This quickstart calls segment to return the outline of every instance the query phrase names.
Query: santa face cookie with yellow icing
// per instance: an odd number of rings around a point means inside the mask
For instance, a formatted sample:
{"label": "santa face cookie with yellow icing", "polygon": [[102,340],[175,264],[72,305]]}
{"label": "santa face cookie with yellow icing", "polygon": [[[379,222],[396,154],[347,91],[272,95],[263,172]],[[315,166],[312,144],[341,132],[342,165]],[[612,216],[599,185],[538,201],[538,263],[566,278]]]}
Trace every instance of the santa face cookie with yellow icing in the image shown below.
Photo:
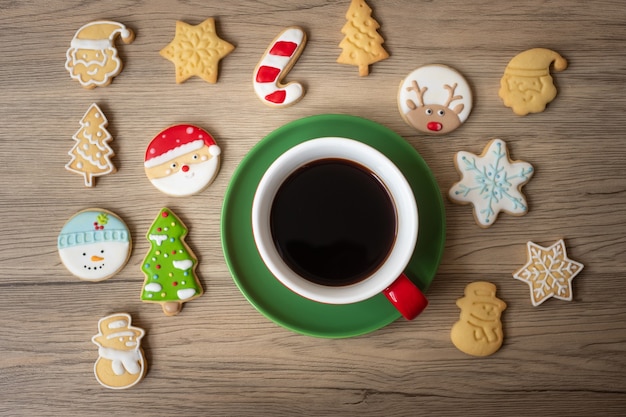
{"label": "santa face cookie with yellow icing", "polygon": [[103,87],[111,83],[113,77],[117,76],[122,71],[122,64],[114,43],[115,38],[119,35],[124,43],[129,44],[134,40],[134,32],[122,24],[111,21],[95,21],[85,25],[78,30],[71,41],[71,45],[66,54],[65,68],[69,71],[71,78],[77,80],[85,89],[92,89],[96,87]]}
{"label": "santa face cookie with yellow icing", "polygon": [[91,208],[79,212],[67,221],[58,237],[58,249],[61,260],[65,267],[74,275],[82,280],[93,281],[100,281],[111,277],[121,270],[127,262],[131,252],[131,237],[128,227],[117,215],[107,210]]}
{"label": "santa face cookie with yellow icing", "polygon": [[145,358],[141,345],[141,340],[145,334],[145,330],[131,325],[131,316],[126,313],[118,313],[100,319],[98,325],[99,333],[92,338],[92,342],[98,346],[98,352],[99,356],[94,366],[94,371],[97,381],[105,387],[113,389],[122,389],[129,388],[137,384],[144,377],[146,369]]}
{"label": "santa face cookie with yellow icing", "polygon": [[216,178],[219,168],[221,150],[209,133],[198,127],[187,124],[180,124],[168,128],[159,133],[151,142],[146,150],[144,166],[147,177],[156,188],[166,194],[174,196],[189,196],[203,191]]}
{"label": "santa face cookie with yellow icing", "polygon": [[411,72],[401,83],[398,94],[398,105],[401,115],[407,124],[424,133],[436,135],[442,135],[453,131],[463,124],[470,114],[472,107],[472,95],[470,87],[465,78],[457,71],[447,66],[434,64],[421,67]]}
{"label": "santa face cookie with yellow icing", "polygon": [[562,71],[566,69],[568,64],[566,60],[556,52],[545,48],[534,48],[522,52],[514,57],[508,64],[500,83],[499,97],[503,100],[505,106],[512,108],[513,112],[518,115],[523,116],[529,113],[536,113],[544,111],[546,105],[556,97],[557,91],[550,73],[550,66],[554,63],[553,67],[555,71]]}

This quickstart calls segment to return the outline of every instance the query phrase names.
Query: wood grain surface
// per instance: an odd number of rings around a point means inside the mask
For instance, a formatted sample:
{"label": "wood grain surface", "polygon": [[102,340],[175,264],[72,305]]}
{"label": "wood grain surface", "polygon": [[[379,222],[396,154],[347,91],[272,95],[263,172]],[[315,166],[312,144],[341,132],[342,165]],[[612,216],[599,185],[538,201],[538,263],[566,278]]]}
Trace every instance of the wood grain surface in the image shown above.
{"label": "wood grain surface", "polygon": [[[357,67],[336,64],[349,1],[312,0],[306,1],[20,1],[0,0],[0,231],[0,414],[8,416],[197,415],[257,416],[340,415],[412,416],[416,415],[605,416],[626,414],[626,169],[626,4],[622,0],[586,2],[564,0],[476,1],[369,1],[391,58],[372,65],[368,77],[359,77]],[[428,293],[431,305],[415,322],[398,321],[367,335],[346,339],[327,339],[304,336],[280,327],[257,312],[237,289],[227,268],[220,241],[220,210],[232,174],[246,153],[267,134],[290,121],[321,113],[352,114],[381,123],[404,137],[426,160],[443,194],[459,179],[452,160],[458,150],[480,153],[489,139],[499,137],[508,142],[513,158],[532,162],[537,174],[524,188],[531,209],[524,218],[502,214],[489,230],[477,227],[469,207],[446,202],[447,238],[442,264]],[[143,276],[139,265],[150,247],[144,236],[160,207],[171,207],[191,229],[187,242],[201,260],[197,271],[207,293],[186,305],[179,316],[165,317],[158,306],[138,301]],[[149,184],[142,165],[146,144],[165,126],[185,122],[200,125],[213,134],[223,150],[221,171],[214,184],[200,195],[184,198],[167,197]],[[60,262],[55,239],[69,216],[86,207],[106,207],[127,220],[135,244],[128,265],[115,277],[96,284],[72,278]],[[448,64],[464,73],[474,90],[475,106],[466,124],[444,137],[424,137],[405,124],[396,108],[399,81],[415,67],[431,63]],[[92,372],[98,349],[91,341],[100,318],[118,311],[128,312],[147,333],[143,344],[149,367],[145,380],[131,389],[116,392],[99,386]],[[108,87],[85,90],[64,70],[65,53],[76,30],[89,21],[103,19],[119,21],[136,30],[136,41],[118,46],[125,68]],[[544,112],[519,118],[498,97],[499,80],[510,58],[533,46],[554,49],[568,59],[570,68],[554,76],[560,93]],[[471,357],[454,348],[449,331],[460,315],[455,303],[468,283],[479,280],[494,282],[508,307],[502,317],[506,341],[498,352],[486,358]],[[288,25],[301,25],[309,35],[308,45],[286,79],[302,82],[307,91],[303,100],[288,109],[268,108],[257,99],[251,86],[252,71],[271,40]],[[237,48],[221,61],[217,85],[195,77],[177,86],[173,65],[158,54],[173,38],[176,20],[196,24],[215,16],[219,35]],[[526,261],[526,241],[549,245],[564,237],[570,257],[586,265],[573,283],[574,299],[570,302],[551,299],[538,307],[531,306],[528,286],[511,277]],[[64,169],[82,114],[95,101],[108,117],[118,173],[98,178],[95,188],[85,189],[82,178]]]}

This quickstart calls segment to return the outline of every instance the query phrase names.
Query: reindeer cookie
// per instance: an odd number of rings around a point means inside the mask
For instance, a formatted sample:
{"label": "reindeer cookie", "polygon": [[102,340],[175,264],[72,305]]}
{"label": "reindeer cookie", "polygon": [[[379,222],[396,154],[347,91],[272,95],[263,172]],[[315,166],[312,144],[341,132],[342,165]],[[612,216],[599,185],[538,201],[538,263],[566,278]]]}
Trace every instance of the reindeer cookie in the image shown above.
{"label": "reindeer cookie", "polygon": [[472,109],[472,95],[470,87],[465,78],[458,71],[443,65],[432,64],[421,67],[411,72],[401,83],[398,94],[398,106],[402,117],[409,125],[422,132],[437,135],[445,134],[453,131],[465,122]]}

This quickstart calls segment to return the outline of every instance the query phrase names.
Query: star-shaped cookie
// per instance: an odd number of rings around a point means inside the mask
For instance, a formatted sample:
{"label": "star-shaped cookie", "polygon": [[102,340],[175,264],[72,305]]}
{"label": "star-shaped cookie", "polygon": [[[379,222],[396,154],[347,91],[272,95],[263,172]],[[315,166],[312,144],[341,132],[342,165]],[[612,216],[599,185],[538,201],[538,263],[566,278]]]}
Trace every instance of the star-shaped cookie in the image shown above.
{"label": "star-shaped cookie", "polygon": [[160,51],[160,55],[174,63],[176,67],[176,83],[181,83],[193,76],[198,76],[210,83],[216,83],[218,76],[218,65],[220,60],[234,50],[234,46],[218,37],[216,31],[214,18],[209,18],[200,24],[193,26],[181,21],[176,21],[176,31],[174,39],[164,48]]}
{"label": "star-shaped cookie", "polygon": [[528,261],[522,268],[513,274],[514,278],[527,283],[531,291],[531,299],[533,306],[538,306],[550,297],[556,298],[570,302],[573,298],[572,285],[572,279],[582,271],[584,265],[578,262],[572,260],[567,257],[564,241],[562,239],[551,246],[546,248],[529,241],[527,244],[528,254]]}
{"label": "star-shaped cookie", "polygon": [[462,151],[457,153],[455,157],[455,165],[462,177],[460,181],[454,184],[449,191],[448,195],[451,201],[461,204],[472,204],[474,208],[474,216],[478,225],[484,228],[491,226],[495,221],[500,211],[519,216],[526,214],[528,209],[525,197],[521,192],[521,187],[530,180],[534,172],[532,165],[523,161],[511,161],[506,144],[502,139],[493,139],[487,145],[481,155],[477,155]]}

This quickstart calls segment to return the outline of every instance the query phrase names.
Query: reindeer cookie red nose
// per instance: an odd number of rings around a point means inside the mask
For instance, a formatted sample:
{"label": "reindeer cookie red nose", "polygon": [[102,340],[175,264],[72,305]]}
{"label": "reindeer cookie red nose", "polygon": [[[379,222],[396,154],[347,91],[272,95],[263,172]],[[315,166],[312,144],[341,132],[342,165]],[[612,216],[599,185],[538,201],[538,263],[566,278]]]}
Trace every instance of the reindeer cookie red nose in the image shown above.
{"label": "reindeer cookie red nose", "polygon": [[442,130],[443,128],[443,127],[442,123],[432,121],[427,123],[427,129],[431,131],[437,132]]}
{"label": "reindeer cookie red nose", "polygon": [[181,168],[182,171],[186,173],[187,172],[188,172],[190,168],[189,167],[188,165],[183,165]]}
{"label": "reindeer cookie red nose", "polygon": [[472,94],[471,89],[467,81],[461,73],[454,69],[443,65],[432,64],[420,67],[409,73],[402,82],[398,91],[398,107],[403,118],[409,125],[421,132],[433,135],[442,135],[452,132],[465,122],[472,109]]}

